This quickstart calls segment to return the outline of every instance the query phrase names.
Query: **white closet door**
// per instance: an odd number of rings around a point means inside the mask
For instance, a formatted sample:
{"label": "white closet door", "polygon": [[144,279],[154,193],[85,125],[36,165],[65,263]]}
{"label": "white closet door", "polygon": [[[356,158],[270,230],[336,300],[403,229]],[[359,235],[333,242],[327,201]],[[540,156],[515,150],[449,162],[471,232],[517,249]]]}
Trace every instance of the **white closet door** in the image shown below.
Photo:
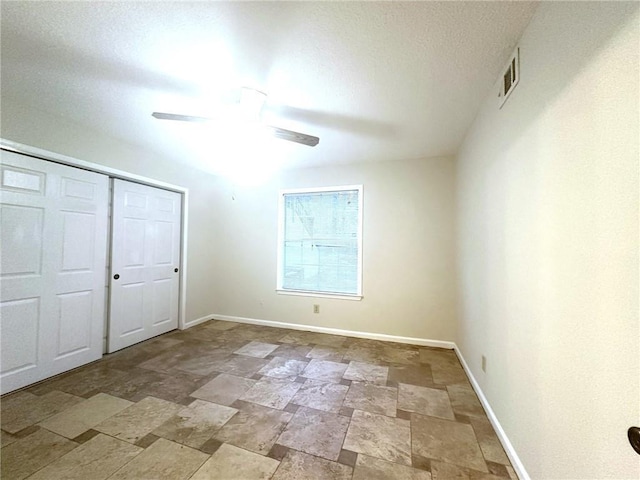
{"label": "white closet door", "polygon": [[1,286],[0,291],[1,345],[0,390],[5,393],[98,359],[102,357],[102,336],[105,319],[105,276],[108,224],[108,180],[107,176],[2,150],[1,154],[0,211],[0,225],[2,248],[0,263]]}
{"label": "white closet door", "polygon": [[179,283],[181,224],[181,195],[174,192],[116,179],[113,186],[112,236],[108,351],[112,352],[177,328],[178,324]]}

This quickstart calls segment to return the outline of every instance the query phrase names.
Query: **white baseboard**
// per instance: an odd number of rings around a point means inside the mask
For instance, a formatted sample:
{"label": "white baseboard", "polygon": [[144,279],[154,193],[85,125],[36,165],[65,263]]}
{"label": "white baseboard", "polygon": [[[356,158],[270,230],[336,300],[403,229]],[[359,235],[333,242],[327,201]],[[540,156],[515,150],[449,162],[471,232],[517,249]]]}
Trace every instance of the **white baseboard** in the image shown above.
{"label": "white baseboard", "polygon": [[[410,337],[397,336],[385,334],[355,331],[308,325],[295,324],[275,321],[215,314],[205,318],[226,321],[267,326],[278,328],[283,328],[346,336],[384,341],[416,345],[450,349],[455,349],[455,343],[453,342]],[[189,327],[196,323],[188,323]]]}
{"label": "white baseboard", "polygon": [[183,330],[186,329],[213,319],[213,315],[208,315],[187,322],[179,329]]}
{"label": "white baseboard", "polygon": [[509,458],[514,469],[520,480],[530,480],[530,477],[502,427],[483,392],[456,344],[454,349],[484,409],[506,453]]}

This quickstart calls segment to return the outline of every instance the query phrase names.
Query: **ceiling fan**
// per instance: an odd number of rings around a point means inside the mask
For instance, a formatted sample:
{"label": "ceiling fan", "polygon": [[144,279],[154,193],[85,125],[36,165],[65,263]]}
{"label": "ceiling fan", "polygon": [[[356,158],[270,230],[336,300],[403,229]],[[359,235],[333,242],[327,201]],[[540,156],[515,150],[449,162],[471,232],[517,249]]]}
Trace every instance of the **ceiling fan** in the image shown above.
{"label": "ceiling fan", "polygon": [[[241,90],[239,105],[241,117],[249,122],[259,122],[260,114],[267,96],[265,93],[255,89],[244,87]],[[318,137],[277,127],[273,126],[265,125],[263,126],[273,137],[313,147],[319,143]],[[214,119],[204,117],[183,115],[179,114],[158,112],[153,112],[152,115],[155,119],[191,122],[209,122]]]}

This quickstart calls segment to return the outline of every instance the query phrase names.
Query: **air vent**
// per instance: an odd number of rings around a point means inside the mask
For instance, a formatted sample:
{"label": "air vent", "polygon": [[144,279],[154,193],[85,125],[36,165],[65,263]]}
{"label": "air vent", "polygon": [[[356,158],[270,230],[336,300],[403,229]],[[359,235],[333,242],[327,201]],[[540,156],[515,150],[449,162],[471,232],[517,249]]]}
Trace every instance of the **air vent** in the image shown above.
{"label": "air vent", "polygon": [[519,48],[516,48],[510,60],[503,73],[500,83],[500,90],[498,95],[500,102],[500,109],[502,107],[520,80]]}

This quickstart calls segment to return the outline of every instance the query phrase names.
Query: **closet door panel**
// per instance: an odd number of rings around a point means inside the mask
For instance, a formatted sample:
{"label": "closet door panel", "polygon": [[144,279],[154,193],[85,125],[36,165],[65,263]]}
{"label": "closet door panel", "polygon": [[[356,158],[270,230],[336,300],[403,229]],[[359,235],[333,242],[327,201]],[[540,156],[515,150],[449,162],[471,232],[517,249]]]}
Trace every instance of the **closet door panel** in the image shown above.
{"label": "closet door panel", "polygon": [[0,386],[4,393],[101,358],[102,353],[102,332],[105,319],[105,275],[108,223],[108,177],[103,175],[3,150],[0,183],[0,207],[2,238],[0,304],[2,335],[2,348],[0,368]]}
{"label": "closet door panel", "polygon": [[113,190],[112,248],[111,255],[112,269],[110,281],[110,310],[108,351],[112,352],[177,328],[178,324],[178,313],[181,223],[181,194],[122,180],[115,179]]}

